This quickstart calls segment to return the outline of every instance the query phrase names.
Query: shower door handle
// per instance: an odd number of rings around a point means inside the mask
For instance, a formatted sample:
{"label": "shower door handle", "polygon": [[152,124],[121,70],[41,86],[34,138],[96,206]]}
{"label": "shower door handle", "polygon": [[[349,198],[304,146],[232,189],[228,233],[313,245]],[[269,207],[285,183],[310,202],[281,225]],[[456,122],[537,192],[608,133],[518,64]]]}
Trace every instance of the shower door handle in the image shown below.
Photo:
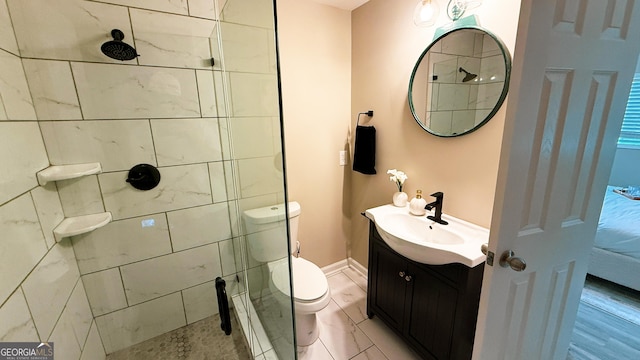
{"label": "shower door handle", "polygon": [[221,277],[217,277],[215,281],[219,311],[221,322],[221,328],[225,333],[226,335],[230,335],[232,330],[231,327],[230,315],[228,301],[226,291],[226,283]]}

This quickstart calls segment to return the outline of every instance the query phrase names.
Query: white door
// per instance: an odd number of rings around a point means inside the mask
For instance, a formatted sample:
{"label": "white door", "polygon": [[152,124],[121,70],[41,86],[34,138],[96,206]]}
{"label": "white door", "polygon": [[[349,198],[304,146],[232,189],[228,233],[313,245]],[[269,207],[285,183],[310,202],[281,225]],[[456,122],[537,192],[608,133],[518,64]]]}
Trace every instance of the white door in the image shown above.
{"label": "white door", "polygon": [[[640,0],[523,0],[514,56],[514,60],[491,231],[489,250],[495,253],[494,266],[486,266],[473,359],[565,359],[599,215],[640,45]],[[519,272],[499,266],[499,257],[509,249],[526,262],[526,270]]]}

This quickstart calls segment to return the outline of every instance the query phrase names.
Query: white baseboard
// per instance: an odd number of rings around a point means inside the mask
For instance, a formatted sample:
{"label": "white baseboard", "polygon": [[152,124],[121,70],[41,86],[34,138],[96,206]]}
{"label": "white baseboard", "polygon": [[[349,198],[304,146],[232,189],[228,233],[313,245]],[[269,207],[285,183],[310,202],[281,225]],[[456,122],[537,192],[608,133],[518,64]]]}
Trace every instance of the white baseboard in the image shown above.
{"label": "white baseboard", "polygon": [[321,270],[326,274],[324,275],[328,276],[332,275],[348,267],[348,262],[346,258],[335,263],[326,266],[321,268]]}
{"label": "white baseboard", "polygon": [[350,257],[351,258],[341,260],[335,263],[325,266],[320,269],[325,273],[326,276],[330,276],[346,268],[351,268],[356,271],[361,275],[366,278],[368,273],[367,268],[365,267],[354,259]]}
{"label": "white baseboard", "polygon": [[366,267],[365,267],[354,259],[350,257],[348,260],[349,267],[360,273],[363,277],[367,278],[368,274],[368,271]]}

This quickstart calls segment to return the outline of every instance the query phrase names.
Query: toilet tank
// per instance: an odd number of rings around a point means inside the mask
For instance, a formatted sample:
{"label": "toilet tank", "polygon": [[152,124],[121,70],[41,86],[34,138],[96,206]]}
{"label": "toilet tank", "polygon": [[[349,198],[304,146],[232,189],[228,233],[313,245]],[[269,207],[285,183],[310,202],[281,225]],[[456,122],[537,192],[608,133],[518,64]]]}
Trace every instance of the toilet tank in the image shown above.
{"label": "toilet tank", "polygon": [[[268,262],[281,259],[289,253],[287,249],[287,239],[285,219],[286,215],[285,204],[278,204],[244,211],[243,216],[243,220],[249,253],[252,258],[260,262]],[[292,251],[295,251],[298,232],[298,221],[301,209],[299,203],[294,201],[289,203],[289,220],[291,235],[290,242]]]}

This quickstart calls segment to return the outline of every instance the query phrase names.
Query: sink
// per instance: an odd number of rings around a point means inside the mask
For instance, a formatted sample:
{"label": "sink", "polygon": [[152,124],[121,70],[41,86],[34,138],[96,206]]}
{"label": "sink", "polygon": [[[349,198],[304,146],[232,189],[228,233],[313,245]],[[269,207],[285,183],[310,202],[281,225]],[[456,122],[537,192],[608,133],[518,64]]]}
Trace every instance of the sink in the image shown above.
{"label": "sink", "polygon": [[416,262],[432,265],[440,265],[454,263],[459,263],[470,267],[474,267],[485,261],[486,257],[481,251],[481,245],[488,242],[490,230],[445,214],[441,217],[450,224],[443,225],[426,218],[426,216],[415,216],[410,214],[408,207],[397,207],[390,205],[384,205],[366,210],[365,216],[373,221],[380,235],[387,245],[400,254]]}

